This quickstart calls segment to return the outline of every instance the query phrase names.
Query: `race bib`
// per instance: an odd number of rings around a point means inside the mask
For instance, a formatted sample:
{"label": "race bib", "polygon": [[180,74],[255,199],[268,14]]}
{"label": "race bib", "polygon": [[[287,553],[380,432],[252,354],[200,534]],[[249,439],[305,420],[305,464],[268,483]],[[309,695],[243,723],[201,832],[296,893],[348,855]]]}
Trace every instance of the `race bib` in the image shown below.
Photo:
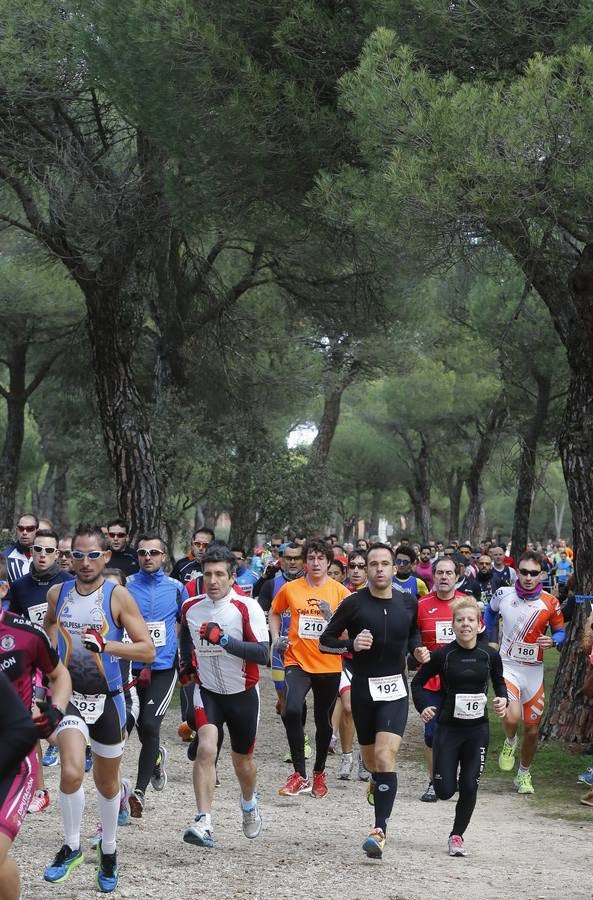
{"label": "race bib", "polygon": [[407,695],[407,689],[401,674],[391,676],[373,677],[368,678],[369,689],[371,696],[374,701],[394,701],[402,698]]}
{"label": "race bib", "polygon": [[510,651],[511,658],[518,661],[532,663],[538,661],[539,651],[539,644],[524,643],[518,642],[512,645]]}
{"label": "race bib", "polygon": [[106,698],[106,694],[88,695],[81,694],[77,692],[73,692],[71,701],[87,724],[93,724],[99,719],[103,712]]}
{"label": "race bib", "polygon": [[146,622],[152,642],[155,647],[161,647],[166,645],[166,623],[163,621],[156,621],[154,622]]}
{"label": "race bib", "polygon": [[196,649],[199,655],[205,657],[211,657],[221,655],[226,651],[219,645],[210,644],[206,640],[202,641],[198,635]]}
{"label": "race bib", "polygon": [[34,624],[41,626],[43,626],[43,624],[48,605],[46,601],[45,603],[38,604],[29,608],[28,613],[29,620]]}
{"label": "race bib", "polygon": [[482,693],[476,694],[455,694],[454,718],[469,720],[483,718],[487,699],[486,695]]}
{"label": "race bib", "polygon": [[451,621],[437,621],[435,624],[435,633],[436,643],[445,644],[453,641],[455,638]]}
{"label": "race bib", "polygon": [[298,633],[299,637],[303,639],[318,639],[326,629],[327,623],[323,618],[316,616],[301,615],[299,616]]}

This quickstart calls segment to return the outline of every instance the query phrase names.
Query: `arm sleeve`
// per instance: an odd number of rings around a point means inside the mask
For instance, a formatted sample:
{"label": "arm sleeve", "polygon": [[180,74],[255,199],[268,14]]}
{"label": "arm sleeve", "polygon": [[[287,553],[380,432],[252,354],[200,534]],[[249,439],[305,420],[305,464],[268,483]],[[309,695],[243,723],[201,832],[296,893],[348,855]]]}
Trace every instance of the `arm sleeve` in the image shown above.
{"label": "arm sleeve", "polygon": [[225,648],[228,653],[250,662],[254,662],[260,665],[266,665],[268,661],[269,649],[269,642],[265,641],[242,641],[229,635],[228,641]]}
{"label": "arm sleeve", "polygon": [[341,654],[348,652],[353,652],[353,639],[345,639],[341,638],[342,633],[347,630],[351,621],[352,602],[348,596],[340,605],[334,613],[322,635],[319,640],[319,648],[322,653]]}
{"label": "arm sleeve", "polygon": [[184,616],[182,616],[181,626],[179,636],[179,659],[181,664],[187,666],[191,665],[193,649],[193,641],[186,621]]}
{"label": "arm sleeve", "polygon": [[273,598],[272,593],[274,581],[272,580],[268,580],[263,583],[257,595],[254,592],[254,596],[256,596],[260,606],[264,612],[269,612],[270,610]]}
{"label": "arm sleeve", "polygon": [[18,765],[21,761],[34,747],[38,738],[37,730],[30,715],[24,706],[17,692],[9,680],[4,674],[0,673],[0,729],[3,736],[0,742],[0,773],[4,776]]}
{"label": "arm sleeve", "polygon": [[418,605],[417,601],[413,601],[415,607],[412,621],[411,621],[408,639],[408,653],[413,654],[414,650],[422,646],[423,646],[422,638],[419,630],[417,621]]}
{"label": "arm sleeve", "polygon": [[508,700],[508,694],[503,674],[503,669],[502,660],[499,653],[491,647],[488,648],[490,659],[490,673],[492,683],[496,697],[501,697]]}
{"label": "arm sleeve", "polygon": [[421,713],[426,706],[423,690],[424,685],[434,676],[440,674],[442,666],[440,657],[436,651],[431,654],[430,661],[422,666],[416,673],[410,685],[413,703],[418,712]]}
{"label": "arm sleeve", "polygon": [[491,608],[491,603],[494,598],[493,597],[484,610],[483,615],[489,642],[498,643],[499,638],[498,631],[498,612]]}

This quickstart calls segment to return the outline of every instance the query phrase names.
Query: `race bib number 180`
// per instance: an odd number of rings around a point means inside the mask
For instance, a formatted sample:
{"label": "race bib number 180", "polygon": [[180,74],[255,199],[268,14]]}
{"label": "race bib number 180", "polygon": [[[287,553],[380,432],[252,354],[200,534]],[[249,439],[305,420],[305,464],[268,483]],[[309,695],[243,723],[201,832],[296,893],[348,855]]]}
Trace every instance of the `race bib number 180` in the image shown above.
{"label": "race bib number 180", "polygon": [[539,645],[535,644],[517,642],[512,645],[510,654],[512,659],[523,662],[537,662],[539,653]]}

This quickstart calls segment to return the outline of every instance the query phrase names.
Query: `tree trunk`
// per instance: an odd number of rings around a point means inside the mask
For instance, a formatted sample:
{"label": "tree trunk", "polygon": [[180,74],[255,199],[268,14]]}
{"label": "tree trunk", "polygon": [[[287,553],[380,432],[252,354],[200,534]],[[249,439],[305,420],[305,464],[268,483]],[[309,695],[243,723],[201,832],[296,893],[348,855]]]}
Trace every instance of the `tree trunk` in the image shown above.
{"label": "tree trunk", "polygon": [[70,527],[70,522],[68,513],[67,474],[67,465],[58,463],[54,480],[53,501],[51,513],[50,517],[58,534],[66,534]]}
{"label": "tree trunk", "polygon": [[138,390],[131,365],[131,357],[143,321],[143,301],[140,294],[122,289],[102,289],[95,285],[86,289],[88,323],[97,399],[102,429],[110,461],[115,477],[118,513],[129,525],[131,542],[143,531],[161,528],[161,508],[159,487],[148,417]]}
{"label": "tree trunk", "polygon": [[14,339],[8,347],[9,388],[4,394],[7,404],[7,424],[5,437],[0,458],[0,527],[12,530],[14,525],[16,496],[21,452],[24,439],[26,398],[25,375],[27,345]]}
{"label": "tree trunk", "polygon": [[369,528],[369,534],[374,535],[378,534],[379,526],[379,520],[380,506],[383,493],[380,489],[375,489],[372,494],[371,505],[371,510]]}
{"label": "tree trunk", "polygon": [[550,698],[540,732],[542,739],[554,739],[572,743],[593,742],[593,702],[583,696],[582,689],[585,676],[590,669],[589,657],[582,648],[583,629],[589,628],[588,609],[587,604],[577,604],[570,628],[569,635],[563,646]]}
{"label": "tree trunk", "polygon": [[500,430],[508,414],[506,395],[503,389],[490,411],[483,425],[478,427],[478,438],[474,448],[472,459],[466,479],[466,487],[469,499],[468,509],[463,524],[462,539],[469,540],[472,546],[478,546],[486,534],[482,479],[483,473],[492,453]]}
{"label": "tree trunk", "polygon": [[461,498],[464,481],[462,469],[458,468],[449,473],[448,484],[449,512],[449,518],[448,541],[459,539],[460,533],[460,516]]}
{"label": "tree trunk", "polygon": [[430,448],[428,438],[423,432],[419,432],[420,442],[420,448],[416,456],[413,460],[413,485],[407,490],[413,505],[415,528],[419,530],[422,542],[427,543],[431,537],[432,528],[431,497]]}
{"label": "tree trunk", "polygon": [[304,512],[303,521],[303,526],[309,534],[321,533],[328,513],[325,502],[327,498],[326,467],[331,445],[339,420],[342,396],[351,380],[345,378],[344,381],[332,385],[325,390],[323,410],[316,437],[311,446],[308,468],[308,487],[307,508]]}
{"label": "tree trunk", "polygon": [[514,511],[511,541],[511,552],[517,559],[527,545],[531,511],[534,497],[534,489],[536,477],[536,466],[537,450],[539,439],[546,422],[550,398],[552,373],[548,372],[541,374],[536,374],[537,386],[537,399],[535,409],[522,436],[522,446],[520,463],[517,481],[517,490]]}

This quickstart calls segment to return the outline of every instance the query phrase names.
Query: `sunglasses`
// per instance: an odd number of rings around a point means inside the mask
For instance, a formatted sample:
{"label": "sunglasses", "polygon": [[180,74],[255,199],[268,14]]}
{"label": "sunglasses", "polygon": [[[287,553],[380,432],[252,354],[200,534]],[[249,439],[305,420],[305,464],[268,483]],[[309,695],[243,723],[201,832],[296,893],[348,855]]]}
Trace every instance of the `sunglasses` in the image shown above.
{"label": "sunglasses", "polygon": [[21,532],[28,533],[34,532],[37,530],[37,526],[34,525],[28,526],[17,525],[17,530]]}
{"label": "sunglasses", "polygon": [[366,564],[350,563],[349,562],[348,567],[351,569],[359,569],[363,570],[366,569]]}
{"label": "sunglasses", "polygon": [[289,556],[285,554],[284,556],[284,560],[288,563],[293,562],[300,562],[304,559],[302,555],[296,556]]}
{"label": "sunglasses", "polygon": [[209,546],[209,542],[193,541],[192,540],[192,545],[201,548],[205,548]]}
{"label": "sunglasses", "polygon": [[536,577],[540,575],[541,574],[541,570],[533,570],[522,568],[519,569],[520,574],[526,577]]}
{"label": "sunglasses", "polygon": [[103,556],[105,551],[96,550],[85,552],[78,550],[72,550],[71,553],[72,558],[79,561],[87,557],[90,560],[96,560]]}
{"label": "sunglasses", "polygon": [[148,557],[155,557],[159,555],[163,554],[163,551],[155,548],[142,548],[137,550],[137,554],[140,558],[141,556]]}
{"label": "sunglasses", "polygon": [[127,536],[127,532],[115,532],[109,531],[108,534],[109,537],[114,539],[126,537]]}
{"label": "sunglasses", "polygon": [[395,563],[397,566],[401,566],[410,565],[412,561],[408,558],[400,559],[395,559]]}
{"label": "sunglasses", "polygon": [[44,553],[48,555],[52,555],[58,552],[57,548],[51,547],[44,547],[36,545],[33,545],[33,551],[39,554]]}
{"label": "sunglasses", "polygon": [[71,558],[71,554],[72,555],[70,550],[58,550],[58,554],[61,558],[65,558],[67,559]]}
{"label": "sunglasses", "polygon": [[275,549],[278,549],[283,545],[279,544],[271,544],[271,547]]}

